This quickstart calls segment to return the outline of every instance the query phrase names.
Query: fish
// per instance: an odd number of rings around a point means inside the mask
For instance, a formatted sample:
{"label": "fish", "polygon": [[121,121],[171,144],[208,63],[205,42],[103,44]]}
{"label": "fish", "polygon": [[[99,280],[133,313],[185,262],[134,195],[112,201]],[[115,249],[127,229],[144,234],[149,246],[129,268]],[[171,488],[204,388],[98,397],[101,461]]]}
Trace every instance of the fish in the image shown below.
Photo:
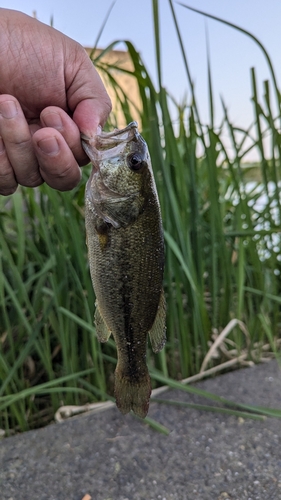
{"label": "fish", "polygon": [[91,278],[96,298],[95,309],[95,324],[97,336],[100,342],[106,342],[112,333],[117,348],[117,364],[115,372],[115,386],[114,390],[117,408],[125,415],[131,411],[143,419],[148,413],[151,390],[151,382],[146,362],[147,340],[149,336],[152,349],[156,354],[164,347],[166,339],[166,305],[163,287],[164,257],[164,246],[163,229],[159,201],[147,144],[139,132],[137,123],[133,122],[124,128],[106,132],[101,132],[90,138],[82,135],[82,145],[92,164],[92,170],[85,189],[85,220],[88,257]]}

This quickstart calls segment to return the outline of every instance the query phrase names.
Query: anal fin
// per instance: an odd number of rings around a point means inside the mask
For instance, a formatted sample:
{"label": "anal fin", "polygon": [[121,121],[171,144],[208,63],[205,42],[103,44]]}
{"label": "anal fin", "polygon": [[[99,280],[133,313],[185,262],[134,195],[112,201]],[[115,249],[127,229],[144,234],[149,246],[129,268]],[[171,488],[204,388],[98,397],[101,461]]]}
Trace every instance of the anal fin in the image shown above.
{"label": "anal fin", "polygon": [[99,341],[102,342],[107,342],[111,334],[105,322],[99,309],[98,303],[96,301],[95,319],[96,333]]}
{"label": "anal fin", "polygon": [[157,352],[161,351],[165,344],[166,340],[166,325],[165,327],[166,319],[166,303],[163,288],[162,290],[157,313],[152,327],[149,333],[150,340],[153,352],[157,353]]}

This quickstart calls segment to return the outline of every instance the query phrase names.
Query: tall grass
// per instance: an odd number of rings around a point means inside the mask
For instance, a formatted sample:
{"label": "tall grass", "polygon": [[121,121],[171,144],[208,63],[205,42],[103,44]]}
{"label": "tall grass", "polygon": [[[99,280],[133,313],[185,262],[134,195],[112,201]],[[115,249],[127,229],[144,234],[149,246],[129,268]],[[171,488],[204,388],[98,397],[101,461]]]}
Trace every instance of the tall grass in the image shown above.
{"label": "tall grass", "polygon": [[[212,340],[234,317],[243,322],[249,334],[248,341],[238,328],[234,329],[215,363],[225,361],[234,345],[238,354],[247,347],[249,359],[259,360],[257,349],[269,342],[273,351],[280,334],[280,135],[278,125],[280,113],[275,117],[272,110],[271,92],[280,97],[275,77],[272,84],[264,81],[264,99],[259,100],[255,70],[251,73],[254,128],[246,130],[235,127],[230,121],[226,106],[223,102],[224,121],[217,126],[214,120],[211,68],[209,74],[210,123],[202,123],[197,107],[196,94],[173,7],[171,1],[171,20],[176,26],[191,95],[190,102],[183,105],[174,102],[162,84],[162,60],[158,14],[158,1],[153,3],[158,82],[153,83],[139,53],[131,43],[125,42],[134,67],[131,76],[137,80],[141,101],[140,113],[142,133],[149,146],[162,209],[166,246],[166,263],[164,284],[167,301],[167,345],[160,355],[155,356],[148,352],[149,367],[155,384],[163,377],[182,379],[198,372]],[[0,425],[7,433],[41,426],[50,421],[61,404],[80,404],[109,398],[112,393],[115,358],[115,347],[112,340],[101,347],[96,338],[93,322],[95,300],[88,268],[84,224],[84,186],[90,172],[88,167],[83,169],[83,180],[77,188],[68,193],[57,192],[44,185],[37,189],[20,188],[12,197],[0,199]],[[94,62],[107,77],[119,97],[125,120],[130,122],[132,103],[115,81],[114,69],[103,61],[104,51]],[[259,151],[260,163],[254,167],[256,180],[249,182],[250,167],[244,165],[244,158],[250,149]],[[265,133],[271,140],[271,158],[267,158],[264,149]],[[232,148],[226,147],[226,137]]]}

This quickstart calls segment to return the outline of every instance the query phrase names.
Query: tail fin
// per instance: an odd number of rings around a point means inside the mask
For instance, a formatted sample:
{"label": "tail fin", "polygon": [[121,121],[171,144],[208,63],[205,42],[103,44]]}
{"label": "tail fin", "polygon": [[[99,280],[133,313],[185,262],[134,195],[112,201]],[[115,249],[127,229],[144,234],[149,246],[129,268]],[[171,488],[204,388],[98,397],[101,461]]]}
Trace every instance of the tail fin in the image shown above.
{"label": "tail fin", "polygon": [[138,416],[142,418],[146,417],[149,407],[149,400],[151,392],[151,383],[148,371],[136,379],[123,374],[121,370],[118,370],[118,365],[115,372],[115,390],[116,404],[121,413],[126,414],[131,410]]}

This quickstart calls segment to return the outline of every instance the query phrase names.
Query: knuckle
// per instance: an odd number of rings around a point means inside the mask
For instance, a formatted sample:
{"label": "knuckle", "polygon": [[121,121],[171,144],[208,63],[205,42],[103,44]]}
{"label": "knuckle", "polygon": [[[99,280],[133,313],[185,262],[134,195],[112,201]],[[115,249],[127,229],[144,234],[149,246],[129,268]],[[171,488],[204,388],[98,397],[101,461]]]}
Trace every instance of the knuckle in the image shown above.
{"label": "knuckle", "polygon": [[65,166],[62,170],[57,172],[56,177],[59,180],[63,181],[63,183],[67,185],[71,185],[71,187],[76,186],[79,181],[81,177],[81,171],[77,164],[73,165],[74,164],[70,164],[66,166]]}
{"label": "knuckle", "polygon": [[79,182],[81,178],[81,171],[77,164],[73,165],[74,164],[69,164],[64,167],[51,172],[46,173],[46,168],[45,171],[44,179],[47,184],[51,187],[57,189],[61,191],[67,191],[73,189]]}

